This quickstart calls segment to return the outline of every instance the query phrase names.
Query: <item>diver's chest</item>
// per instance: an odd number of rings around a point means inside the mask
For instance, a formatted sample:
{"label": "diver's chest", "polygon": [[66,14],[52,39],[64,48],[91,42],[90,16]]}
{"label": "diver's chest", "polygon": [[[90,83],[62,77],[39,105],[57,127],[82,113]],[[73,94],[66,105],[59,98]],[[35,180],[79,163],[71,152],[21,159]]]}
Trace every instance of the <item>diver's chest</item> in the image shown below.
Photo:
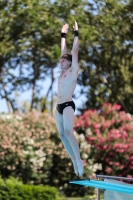
{"label": "diver's chest", "polygon": [[68,72],[69,73],[62,74],[59,76],[58,81],[59,84],[71,84],[74,80],[75,82],[76,78],[73,74]]}

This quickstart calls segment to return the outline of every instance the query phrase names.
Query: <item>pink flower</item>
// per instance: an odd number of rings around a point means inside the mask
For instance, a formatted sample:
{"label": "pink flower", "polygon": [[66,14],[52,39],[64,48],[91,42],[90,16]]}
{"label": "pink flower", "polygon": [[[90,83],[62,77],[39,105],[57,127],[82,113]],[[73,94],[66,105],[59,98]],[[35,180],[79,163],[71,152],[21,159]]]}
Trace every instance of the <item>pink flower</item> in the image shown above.
{"label": "pink flower", "polygon": [[96,129],[100,128],[101,126],[101,124],[95,124],[92,126]]}
{"label": "pink flower", "polygon": [[115,162],[115,166],[120,166],[120,163],[118,161],[116,164]]}
{"label": "pink flower", "polygon": [[120,165],[120,169],[124,169],[125,166],[124,165]]}
{"label": "pink flower", "polygon": [[105,171],[106,171],[106,173],[110,174],[112,170],[109,166]]}
{"label": "pink flower", "polygon": [[113,161],[112,163],[110,160],[109,165],[113,165]]}
{"label": "pink flower", "polygon": [[87,126],[90,126],[91,124],[92,123],[88,120],[86,123]]}
{"label": "pink flower", "polygon": [[132,178],[133,176],[131,175],[127,175],[127,178]]}
{"label": "pink flower", "polygon": [[110,156],[114,156],[114,153],[112,152],[110,152]]}
{"label": "pink flower", "polygon": [[132,157],[131,155],[130,160],[133,160],[133,156]]}
{"label": "pink flower", "polygon": [[107,148],[106,144],[105,146],[104,144],[103,149],[106,150]]}
{"label": "pink flower", "polygon": [[99,129],[95,129],[94,131],[97,135],[98,133],[99,135],[100,131]]}
{"label": "pink flower", "polygon": [[120,153],[123,153],[124,151],[124,149],[119,150]]}

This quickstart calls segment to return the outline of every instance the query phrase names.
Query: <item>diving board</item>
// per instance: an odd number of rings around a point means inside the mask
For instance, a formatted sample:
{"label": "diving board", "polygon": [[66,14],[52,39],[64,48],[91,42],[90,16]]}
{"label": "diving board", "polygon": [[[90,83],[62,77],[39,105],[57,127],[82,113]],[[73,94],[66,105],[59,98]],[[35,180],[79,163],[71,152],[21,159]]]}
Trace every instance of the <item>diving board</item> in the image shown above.
{"label": "diving board", "polygon": [[116,183],[118,184],[114,183],[106,182],[97,180],[93,180],[89,179],[87,180],[83,180],[71,181],[68,183],[75,184],[86,186],[90,186],[92,187],[101,189],[114,191],[119,192],[127,193],[129,194],[133,194],[133,186],[128,186],[130,185],[129,183],[127,187],[127,185],[123,185]]}

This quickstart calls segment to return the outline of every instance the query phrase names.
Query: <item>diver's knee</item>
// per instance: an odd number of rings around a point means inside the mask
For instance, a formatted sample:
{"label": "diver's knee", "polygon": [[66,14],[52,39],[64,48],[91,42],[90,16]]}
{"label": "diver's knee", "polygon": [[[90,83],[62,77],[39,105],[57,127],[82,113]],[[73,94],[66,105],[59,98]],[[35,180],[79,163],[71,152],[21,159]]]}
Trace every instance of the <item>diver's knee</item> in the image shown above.
{"label": "diver's knee", "polygon": [[63,139],[64,139],[65,135],[64,136],[64,132],[60,132],[59,135],[60,138]]}
{"label": "diver's knee", "polygon": [[67,137],[70,137],[71,133],[72,135],[72,130],[68,128],[65,128],[64,130]]}

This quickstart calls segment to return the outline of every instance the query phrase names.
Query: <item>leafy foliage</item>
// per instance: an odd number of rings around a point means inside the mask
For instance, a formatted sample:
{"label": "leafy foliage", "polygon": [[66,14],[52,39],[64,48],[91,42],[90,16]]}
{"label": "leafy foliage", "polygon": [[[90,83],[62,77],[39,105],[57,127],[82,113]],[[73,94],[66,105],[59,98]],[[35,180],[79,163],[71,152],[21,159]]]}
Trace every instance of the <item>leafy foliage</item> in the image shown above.
{"label": "leafy foliage", "polygon": [[[88,5],[88,10],[86,10],[86,17],[84,23],[86,28],[86,32],[88,32],[88,37],[85,37],[85,41],[81,43],[81,58],[84,65],[82,65],[84,70],[80,77],[79,83],[83,85],[82,90],[81,89],[82,94],[86,94],[86,98],[85,107],[80,109],[83,110],[89,108],[98,109],[104,102],[117,103],[121,105],[126,112],[133,113],[132,107],[133,83],[132,85],[133,76],[132,78],[133,62],[133,42],[132,33],[133,27],[132,22],[133,18],[132,11],[133,6],[132,1],[124,1],[100,0],[102,1],[97,1],[92,5]],[[81,38],[83,39],[86,33],[82,33]],[[90,15],[91,10],[94,10],[93,15]]]}
{"label": "leafy foliage", "polygon": [[[6,98],[10,105],[13,110],[17,109],[17,105],[13,97],[16,90],[22,92],[30,89],[32,90],[31,105],[31,110],[36,107],[36,98],[41,101],[42,97],[40,93],[42,89],[42,84],[38,81],[44,81],[48,75],[51,79],[51,83],[50,90],[52,90],[52,86],[55,78],[53,72],[53,70],[57,65],[60,54],[60,31],[62,26],[65,21],[63,17],[67,14],[66,20],[74,20],[74,17],[69,17],[73,8],[74,13],[77,10],[81,11],[83,7],[79,6],[74,7],[75,2],[71,3],[67,1],[63,2],[57,1],[52,2],[50,1],[41,1],[43,0],[31,1],[26,0],[24,1],[20,0],[16,2],[8,1],[2,1],[0,7],[1,13],[0,11],[1,43],[1,52],[0,59],[1,57],[0,68],[1,68],[0,75],[0,84],[1,90],[0,94],[2,98]],[[72,47],[72,40],[73,39],[69,40],[70,36],[69,34],[67,46],[71,52],[70,43]],[[65,3],[68,6],[66,11],[64,13],[64,7]],[[47,90],[47,86],[43,89]],[[79,1],[80,4],[83,1]]]}
{"label": "leafy foliage", "polygon": [[[8,107],[12,107],[13,111],[18,108],[14,97],[13,99],[15,90],[22,92],[31,89],[32,91],[30,110],[37,107],[37,104],[43,99],[47,99],[48,95],[44,96],[40,93],[43,89],[40,81],[42,82],[49,76],[51,80],[51,84],[49,88],[45,86],[44,90],[52,91],[52,86],[56,77],[54,77],[54,70],[57,65],[60,54],[60,31],[62,26],[65,22],[69,23],[70,30],[67,36],[67,43],[68,51],[71,52],[73,37],[72,26],[75,19],[76,19],[79,25],[80,48],[79,53],[79,62],[82,72],[79,77],[78,82],[81,87],[81,94],[86,95],[86,99],[85,106],[81,108],[81,111],[87,108],[99,108],[104,102],[119,103],[126,112],[133,113],[132,107],[133,91],[132,85],[133,58],[132,54],[133,50],[133,28],[132,24],[133,16],[133,5],[132,0],[118,0],[114,1],[110,0],[98,0],[89,2],[86,0],[71,1],[66,0],[62,2],[61,0],[49,1],[39,0],[27,1],[29,0],[21,1],[23,0],[15,1],[3,0],[0,4],[0,23],[1,35],[0,46],[1,50],[0,57],[0,96],[8,101]],[[44,104],[42,108],[46,108]],[[78,99],[77,95],[74,96]]]}
{"label": "leafy foliage", "polygon": [[5,180],[4,180],[0,178],[0,198],[3,199],[9,200],[13,199],[20,200],[26,199],[25,200],[31,199],[36,200],[40,200],[44,199],[49,200],[55,200],[59,199],[59,193],[57,189],[53,187],[47,186],[43,186],[25,185],[13,178],[12,178]]}
{"label": "leafy foliage", "polygon": [[78,118],[76,120],[75,128],[78,133],[85,133],[86,141],[91,145],[89,157],[94,159],[94,163],[98,163],[102,165],[102,169],[97,171],[97,173],[112,175],[132,177],[133,175],[132,171],[133,167],[133,148],[132,144],[133,140],[133,120],[131,115],[123,111],[120,111],[121,106],[117,104],[104,103],[101,108],[102,109],[96,110],[87,110]]}

